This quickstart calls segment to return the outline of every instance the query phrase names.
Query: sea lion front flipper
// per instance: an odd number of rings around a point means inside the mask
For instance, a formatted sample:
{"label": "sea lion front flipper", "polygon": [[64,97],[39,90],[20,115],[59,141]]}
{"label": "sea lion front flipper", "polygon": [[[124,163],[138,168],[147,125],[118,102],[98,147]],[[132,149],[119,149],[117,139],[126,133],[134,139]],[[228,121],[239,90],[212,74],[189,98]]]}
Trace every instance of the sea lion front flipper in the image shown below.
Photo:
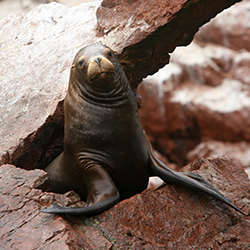
{"label": "sea lion front flipper", "polygon": [[86,207],[81,208],[73,207],[62,207],[56,204],[51,204],[54,206],[45,209],[41,209],[42,212],[49,213],[63,214],[84,215],[92,215],[100,213],[116,204],[119,200],[120,196],[118,191],[109,174],[101,165],[95,164],[90,164],[86,169],[84,174],[85,184],[87,187],[88,192],[86,204]]}
{"label": "sea lion front flipper", "polygon": [[53,206],[48,208],[42,209],[39,211],[46,213],[63,214],[82,215],[92,215],[100,213],[106,210],[114,205],[118,202],[119,198],[119,194],[117,194],[117,195],[108,199],[103,201],[103,202],[89,206],[81,208],[82,207],[62,207],[56,204],[52,204]]}
{"label": "sea lion front flipper", "polygon": [[174,184],[192,189],[194,190],[201,191],[217,199],[231,207],[244,215],[247,215],[238,208],[232,204],[230,200],[224,196],[215,188],[208,182],[199,175],[195,173],[185,172],[177,172],[168,168],[167,166],[158,159],[156,157],[153,152],[150,142],[148,142],[150,154],[151,164],[151,170],[153,174],[159,177],[167,183]]}

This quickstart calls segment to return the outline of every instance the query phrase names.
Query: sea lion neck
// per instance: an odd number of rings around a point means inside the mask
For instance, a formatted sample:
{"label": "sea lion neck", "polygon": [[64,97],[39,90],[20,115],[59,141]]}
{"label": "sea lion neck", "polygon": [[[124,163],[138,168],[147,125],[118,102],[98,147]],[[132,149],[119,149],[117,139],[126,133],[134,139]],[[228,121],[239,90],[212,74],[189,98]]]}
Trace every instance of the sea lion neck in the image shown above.
{"label": "sea lion neck", "polygon": [[101,106],[114,105],[118,105],[123,103],[128,97],[128,96],[131,92],[128,85],[126,84],[121,84],[111,91],[107,93],[100,93],[96,91],[90,90],[86,88],[80,83],[76,79],[75,83],[72,87],[72,91],[76,92],[82,99],[90,103],[95,104]]}

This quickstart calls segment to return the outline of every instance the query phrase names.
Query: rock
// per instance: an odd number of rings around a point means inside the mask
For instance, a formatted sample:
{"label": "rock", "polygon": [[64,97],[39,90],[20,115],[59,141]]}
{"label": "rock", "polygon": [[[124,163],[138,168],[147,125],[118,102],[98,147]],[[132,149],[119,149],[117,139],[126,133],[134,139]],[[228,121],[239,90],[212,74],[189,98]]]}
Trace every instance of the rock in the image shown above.
{"label": "rock", "polygon": [[248,176],[250,180],[250,167],[248,167],[244,169],[245,171],[248,175]]}
{"label": "rock", "polygon": [[17,12],[26,13],[34,8],[39,5],[42,4],[53,2],[53,0],[12,0],[4,0],[0,1],[0,19],[1,19],[10,14],[16,13]]}
{"label": "rock", "polygon": [[249,70],[250,64],[250,53],[248,52],[242,51],[242,52],[237,54],[234,58],[234,59],[231,71],[230,72],[233,78],[238,79],[244,83],[249,85],[250,83],[250,74]]}
{"label": "rock", "polygon": [[[185,162],[187,153],[191,150],[203,140],[217,140],[234,142],[243,141],[250,141],[249,132],[249,115],[250,99],[248,95],[248,88],[239,81],[229,79],[225,79],[221,85],[214,87],[204,85],[196,86],[191,84],[187,84],[175,89],[170,92],[167,91],[162,93],[163,97],[159,97],[157,93],[158,86],[153,83],[144,84],[139,88],[143,101],[143,105],[140,111],[142,122],[147,134],[149,134],[156,149],[171,160],[182,166]],[[163,85],[162,90],[165,90]]]}
{"label": "rock", "polygon": [[[143,78],[154,73],[160,68],[164,66],[169,61],[169,57],[168,53],[173,51],[176,47],[189,44],[192,40],[199,27],[214,16],[223,9],[229,7],[233,1],[225,1],[215,2],[211,1],[207,2],[197,1],[184,1],[178,0],[170,2],[162,1],[147,1],[146,6],[143,0],[129,2],[125,0],[114,1],[110,0],[104,0],[97,12],[98,26],[99,35],[104,39],[103,41],[107,43],[119,53],[123,52],[119,57],[126,68],[128,74],[131,78],[131,82],[132,88],[136,88]],[[199,8],[199,12],[197,14],[197,8]]]}
{"label": "rock", "polygon": [[[177,164],[179,168],[188,163],[191,158],[187,155],[192,154],[192,150],[197,153],[196,148],[201,143],[208,141],[219,141],[221,149],[216,152],[228,152],[227,146],[226,142],[237,145],[250,142],[249,133],[249,114],[250,100],[249,95],[250,89],[249,85],[250,81],[249,69],[250,53],[244,49],[237,51],[211,43],[202,45],[195,40],[189,46],[176,49],[171,56],[170,64],[161,69],[155,74],[146,78],[139,87],[139,94],[141,94],[143,102],[140,112],[142,123],[152,143],[157,150],[171,161]],[[241,4],[245,6],[246,1],[238,4],[235,8],[239,10]],[[204,29],[202,27],[195,37],[199,37],[199,33]],[[242,159],[243,166],[247,168],[250,165],[244,164]],[[201,155],[195,154],[196,157],[203,157],[202,152]],[[224,17],[219,15],[215,20]],[[226,146],[222,151],[222,145]]]}
{"label": "rock", "polygon": [[[52,3],[39,6],[26,14],[17,13],[6,17],[0,21],[0,59],[3,63],[0,67],[2,73],[0,77],[0,94],[1,98],[0,109],[0,164],[11,163],[26,169],[43,168],[62,151],[63,129],[63,105],[62,101],[66,93],[70,67],[75,54],[83,46],[96,42],[102,42],[116,50],[131,80],[132,87],[136,88],[143,77],[156,71],[168,62],[170,52],[178,45],[189,44],[198,28],[219,12],[237,1],[233,0],[229,1],[223,0],[206,3],[199,1],[176,1],[167,6],[163,3],[155,5],[155,1],[148,1],[146,6],[139,1],[123,4],[123,0],[119,2],[97,0],[70,8],[62,4]],[[106,29],[112,23],[112,30],[106,33]],[[161,15],[158,15],[158,6],[161,6]],[[127,15],[131,16],[129,20],[125,19]]]}
{"label": "rock", "polygon": [[171,62],[181,67],[182,71],[182,80],[188,81],[194,84],[207,85],[216,86],[220,85],[223,79],[231,76],[230,71],[233,67],[234,62],[233,62],[236,55],[232,50],[222,47],[211,45],[207,45],[204,47],[199,46],[198,44],[193,42],[187,47],[179,48],[173,53],[171,58]]}
{"label": "rock", "polygon": [[192,150],[188,152],[187,157],[188,161],[192,161],[198,158],[213,157],[218,157],[224,155],[226,155],[232,158],[236,161],[242,166],[246,169],[250,166],[250,143],[244,142],[246,141],[234,142],[236,143],[217,141],[210,140],[208,141],[202,142],[198,145]]}
{"label": "rock", "polygon": [[1,19],[10,14],[16,13],[17,12],[26,13],[28,12],[37,6],[41,4],[49,3],[52,2],[56,2],[64,4],[70,7],[74,6],[79,5],[84,2],[88,2],[93,0],[55,0],[57,1],[49,0],[5,0],[1,0],[0,3],[0,19]]}
{"label": "rock", "polygon": [[48,221],[43,213],[40,212],[41,206],[45,206],[48,202],[58,202],[67,205],[79,201],[79,197],[75,194],[56,195],[48,193],[44,193],[41,189],[45,189],[48,181],[48,174],[41,170],[35,170],[27,171],[16,167],[12,165],[4,165],[0,167],[1,184],[0,193],[0,202],[1,206],[0,211],[1,214],[0,219],[1,223],[0,232],[0,249],[73,249],[73,247],[78,248],[77,242],[72,243],[75,237],[70,225],[65,222],[61,217],[54,216]]}
{"label": "rock", "polygon": [[64,4],[70,7],[76,6],[81,4],[82,3],[89,2],[93,0],[57,0],[56,2]]}
{"label": "rock", "polygon": [[[51,157],[51,152],[55,150],[57,155],[62,149],[63,125],[63,105],[62,101],[66,93],[69,75],[69,69],[75,54],[79,48],[86,44],[94,42],[96,18],[95,14],[98,4],[102,1],[96,1],[72,8],[59,4],[53,3],[46,5],[41,5],[25,15],[20,13],[8,16],[0,22],[1,31],[0,38],[1,50],[0,59],[6,62],[1,66],[2,74],[0,89],[0,93],[3,98],[0,104],[0,116],[1,120],[0,135],[0,151],[2,156],[0,162],[2,163],[10,162],[22,167],[32,169],[46,165],[51,161],[55,154]],[[87,34],[81,34],[84,29],[88,30]],[[81,15],[84,11],[85,15]]]}
{"label": "rock", "polygon": [[249,42],[250,38],[250,32],[249,28],[250,18],[250,0],[245,0],[235,5],[234,8],[231,8],[218,15],[218,17],[212,20],[202,28],[196,36],[196,40],[202,43],[212,43],[222,45],[226,47],[237,51],[243,48],[248,51],[250,51],[250,46]]}
{"label": "rock", "polygon": [[[172,185],[167,185],[155,191],[147,190],[119,203],[110,209],[99,215],[90,218],[70,216],[60,216],[41,213],[38,209],[53,202],[58,202],[63,205],[79,205],[79,197],[75,194],[70,192],[64,195],[48,193],[41,190],[41,185],[45,188],[48,177],[46,173],[41,170],[23,170],[11,165],[5,165],[0,168],[1,183],[0,192],[1,210],[0,249],[81,249],[118,249],[122,248],[151,249],[159,249],[168,247],[168,249],[186,249],[191,248],[206,249],[210,248],[221,249],[248,249],[249,240],[250,220],[227,206],[205,195]],[[187,166],[182,170],[198,172],[229,198],[246,213],[250,214],[250,182],[242,168],[227,157],[209,159],[198,159]]]}

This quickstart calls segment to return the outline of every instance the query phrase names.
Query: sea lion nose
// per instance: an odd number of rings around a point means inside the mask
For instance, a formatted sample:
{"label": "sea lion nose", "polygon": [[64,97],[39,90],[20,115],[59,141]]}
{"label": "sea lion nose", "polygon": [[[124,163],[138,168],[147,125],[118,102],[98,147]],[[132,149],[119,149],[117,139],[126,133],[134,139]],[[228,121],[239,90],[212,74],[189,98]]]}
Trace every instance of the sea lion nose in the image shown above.
{"label": "sea lion nose", "polygon": [[93,60],[98,64],[98,65],[101,69],[101,62],[102,58],[101,57],[97,57]]}

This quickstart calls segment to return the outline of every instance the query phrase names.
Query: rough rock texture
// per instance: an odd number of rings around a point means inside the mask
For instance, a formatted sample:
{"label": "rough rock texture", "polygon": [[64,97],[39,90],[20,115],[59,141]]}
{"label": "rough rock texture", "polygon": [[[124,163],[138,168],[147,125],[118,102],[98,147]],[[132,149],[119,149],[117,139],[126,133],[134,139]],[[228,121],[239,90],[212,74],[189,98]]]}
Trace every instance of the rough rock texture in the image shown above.
{"label": "rough rock texture", "polygon": [[[155,191],[147,190],[119,203],[109,210],[97,216],[91,218],[70,216],[66,217],[41,213],[39,210],[42,206],[49,205],[53,202],[61,203],[62,205],[79,204],[79,197],[72,192],[62,195],[43,192],[40,188],[45,188],[48,178],[47,174],[41,170],[23,170],[11,165],[5,165],[0,168],[1,183],[0,192],[0,249],[7,249],[122,249],[194,249],[194,246],[198,249],[249,249],[250,245],[249,235],[250,225],[250,220],[219,202],[205,195],[172,185],[168,185]],[[224,158],[198,159],[184,168],[185,171],[194,171],[200,174],[228,197],[246,213],[250,214],[250,181],[241,167],[225,156]]]}
{"label": "rough rock texture", "polygon": [[[249,29],[249,22],[240,23],[235,16],[250,16],[249,1],[243,1],[220,14],[198,32],[193,43],[185,48],[177,48],[171,56],[171,63],[162,69],[152,77],[147,77],[141,85],[139,90],[143,101],[140,113],[145,130],[150,137],[156,149],[180,167],[195,158],[207,156],[216,156],[226,154],[236,159],[246,168],[250,167],[248,159],[250,138],[250,117],[250,76],[249,72],[250,52],[244,41],[245,36],[237,36],[239,48],[222,46],[222,40],[213,40],[217,35],[218,29],[226,37],[230,37],[231,30],[239,30],[247,36]],[[206,34],[207,39],[200,43],[200,36]],[[217,25],[215,30],[215,24],[220,24],[226,21],[227,25]]]}
{"label": "rough rock texture", "polygon": [[[10,15],[0,21],[0,38],[1,50],[0,57],[5,63],[1,65],[1,79],[0,92],[2,98],[0,104],[0,117],[1,121],[0,134],[0,149],[1,155],[5,154],[1,159],[1,163],[10,162],[26,168],[31,168],[40,167],[40,163],[46,158],[47,154],[50,156],[50,145],[53,149],[54,142],[50,142],[52,137],[54,141],[59,133],[62,141],[62,136],[63,114],[61,101],[64,97],[66,92],[69,74],[69,70],[74,56],[78,49],[86,44],[94,42],[96,21],[95,12],[100,2],[97,1],[71,8],[61,4],[52,3],[47,5],[41,5],[25,15],[18,13],[14,15]],[[48,164],[48,160],[42,164],[44,166]],[[89,31],[85,33],[81,31],[86,29]],[[58,146],[55,141],[56,150]],[[58,145],[62,146],[62,142]]]}
{"label": "rough rock texture", "polygon": [[49,3],[52,2],[56,2],[64,4],[71,7],[74,6],[78,5],[84,2],[88,2],[92,0],[55,0],[57,1],[49,0],[0,0],[0,19],[1,19],[6,16],[17,12],[25,13],[31,10],[37,6],[41,4]]}
{"label": "rough rock texture", "polygon": [[[158,16],[159,8],[155,1],[129,1],[104,1],[98,0],[70,8],[61,4],[52,3],[45,5],[41,5],[25,15],[20,13],[10,15],[0,21],[0,59],[2,63],[0,69],[2,73],[0,77],[0,94],[1,98],[0,107],[0,164],[11,163],[24,168],[33,169],[37,167],[41,168],[47,165],[61,150],[63,114],[61,102],[66,92],[70,66],[75,54],[82,46],[99,41],[104,43],[116,50],[128,73],[133,87],[137,86],[141,78],[156,71],[168,62],[169,57],[168,52],[172,51],[177,45],[189,43],[200,26],[206,22],[220,11],[238,1],[237,0],[203,1],[183,0],[173,1],[165,6],[166,2],[156,2],[163,6]],[[112,23],[112,30],[106,33],[106,28]],[[130,19],[126,19],[126,15],[130,15]]]}
{"label": "rough rock texture", "polygon": [[231,142],[211,141],[201,142],[197,147],[196,146],[193,150],[189,151],[188,156],[187,154],[188,161],[192,161],[200,157],[218,157],[222,155],[228,155],[243,166],[245,168],[249,167],[250,165],[250,144],[244,141],[232,143]]}
{"label": "rough rock texture", "polygon": [[[173,51],[177,46],[189,44],[193,39],[194,34],[198,31],[198,27],[202,26],[209,19],[215,16],[213,13],[222,11],[225,7],[229,7],[233,1],[216,1],[194,0],[185,1],[181,0],[171,1],[154,1],[156,0],[147,1],[147,5],[144,0],[132,1],[122,0],[116,1],[108,0],[104,0],[97,12],[98,24],[98,28],[100,35],[104,37],[104,41],[108,41],[111,47],[117,48],[119,55],[122,47],[123,50],[120,58],[124,63],[131,78],[131,84],[134,89],[141,81],[142,78],[154,73],[168,62],[169,58],[169,53]],[[118,34],[120,30],[124,31]],[[131,11],[133,14],[131,17]],[[133,31],[132,33],[127,31]]]}
{"label": "rough rock texture", "polygon": [[208,25],[204,25],[204,26],[196,37],[197,40],[202,43],[210,43],[219,44],[238,51],[244,49],[250,51],[250,46],[249,42],[250,38],[250,31],[249,27],[250,19],[249,11],[250,5],[250,1],[244,0],[244,4],[238,4],[228,12],[226,11],[220,14],[220,18],[217,18],[211,21]]}

